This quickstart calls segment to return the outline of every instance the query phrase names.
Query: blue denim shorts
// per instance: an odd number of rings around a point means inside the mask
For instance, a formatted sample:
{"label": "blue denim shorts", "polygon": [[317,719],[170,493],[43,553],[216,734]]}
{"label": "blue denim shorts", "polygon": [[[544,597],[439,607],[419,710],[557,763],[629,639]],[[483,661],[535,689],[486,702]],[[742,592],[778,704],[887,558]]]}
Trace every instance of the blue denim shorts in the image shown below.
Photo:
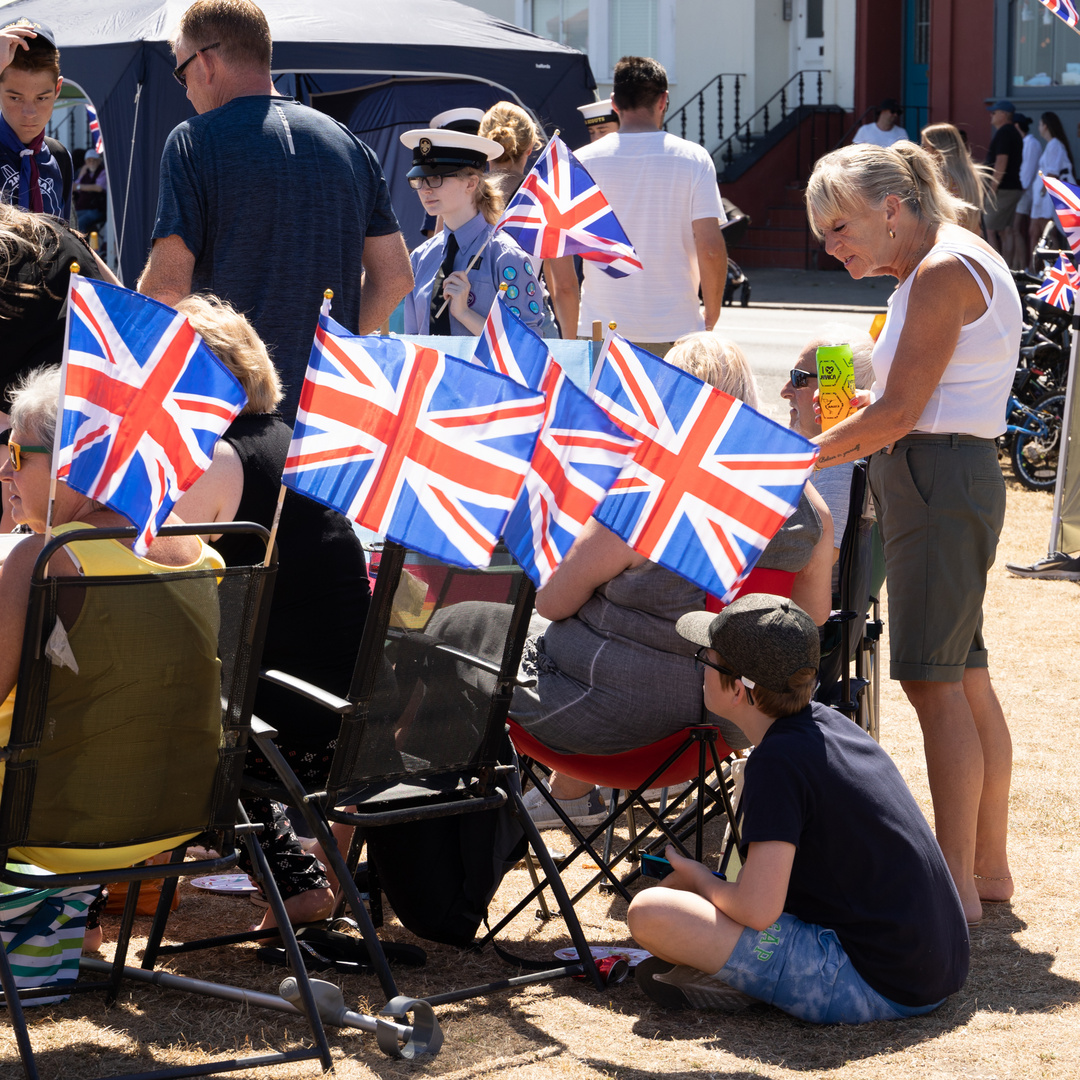
{"label": "blue denim shorts", "polygon": [[826,1024],[856,1024],[879,1020],[894,1020],[929,1013],[941,1005],[943,1000],[930,1005],[915,1007],[904,1006],[891,1001],[870,987],[853,966],[835,932],[784,913],[777,922],[764,931],[745,928],[726,965],[714,976],[743,992],[808,1022]]}

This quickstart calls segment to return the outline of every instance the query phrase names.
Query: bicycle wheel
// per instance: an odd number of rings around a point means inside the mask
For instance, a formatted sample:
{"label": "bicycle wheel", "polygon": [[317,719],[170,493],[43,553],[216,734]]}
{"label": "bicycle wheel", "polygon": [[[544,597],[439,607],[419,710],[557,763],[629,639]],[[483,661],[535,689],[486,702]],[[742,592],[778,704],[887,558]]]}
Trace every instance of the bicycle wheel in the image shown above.
{"label": "bicycle wheel", "polygon": [[1046,430],[1033,434],[1022,432],[1017,434],[1012,444],[1011,459],[1014,475],[1026,487],[1033,490],[1049,490],[1055,487],[1062,430],[1062,421],[1066,398],[1064,393],[1056,393],[1044,397],[1033,408],[1033,415],[1020,417],[1020,422],[1027,428],[1044,425]]}

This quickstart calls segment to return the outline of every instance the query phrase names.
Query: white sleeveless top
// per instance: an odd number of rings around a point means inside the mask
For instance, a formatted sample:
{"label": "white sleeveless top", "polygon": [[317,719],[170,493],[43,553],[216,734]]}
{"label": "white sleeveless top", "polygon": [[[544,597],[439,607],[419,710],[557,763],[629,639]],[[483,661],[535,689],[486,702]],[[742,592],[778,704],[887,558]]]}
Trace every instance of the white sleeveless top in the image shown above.
{"label": "white sleeveless top", "polygon": [[[1005,408],[1016,368],[1022,327],[1022,306],[1010,272],[999,255],[987,253],[975,244],[949,240],[936,243],[928,253],[948,252],[958,258],[973,275],[987,304],[987,311],[975,321],[963,326],[955,349],[940,380],[913,430],[926,433],[957,433],[992,439],[1006,431]],[[887,320],[871,356],[875,375],[874,394],[879,398],[888,382],[891,366],[906,318],[909,294],[916,275],[914,271],[889,298]],[[992,295],[971,263],[976,263],[989,274],[992,284]]]}

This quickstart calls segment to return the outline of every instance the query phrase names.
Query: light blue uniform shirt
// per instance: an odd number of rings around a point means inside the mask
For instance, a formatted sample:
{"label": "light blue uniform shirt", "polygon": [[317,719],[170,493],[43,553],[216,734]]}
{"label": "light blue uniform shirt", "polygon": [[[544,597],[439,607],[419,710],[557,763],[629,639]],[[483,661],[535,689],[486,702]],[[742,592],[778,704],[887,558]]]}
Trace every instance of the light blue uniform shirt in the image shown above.
{"label": "light blue uniform shirt", "polygon": [[[493,229],[479,213],[455,231],[459,247],[452,269],[464,271],[475,253],[491,238],[477,264],[468,274],[470,284],[469,307],[485,319],[503,281],[507,285],[506,302],[531,329],[541,334],[545,316],[545,299],[543,287],[538,279],[540,264],[503,233],[493,234]],[[428,335],[432,292],[451,232],[444,227],[443,231],[416,248],[410,255],[416,285],[404,302],[404,333]],[[452,336],[475,336],[451,314],[450,323]]]}

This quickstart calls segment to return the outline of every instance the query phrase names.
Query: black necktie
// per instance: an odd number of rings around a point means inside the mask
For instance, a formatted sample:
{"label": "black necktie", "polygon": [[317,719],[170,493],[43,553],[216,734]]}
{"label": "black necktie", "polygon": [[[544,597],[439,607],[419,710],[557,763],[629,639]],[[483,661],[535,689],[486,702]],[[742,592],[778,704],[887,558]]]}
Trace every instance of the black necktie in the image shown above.
{"label": "black necktie", "polygon": [[454,261],[459,249],[455,234],[447,229],[449,235],[445,245],[444,258],[434,280],[431,302],[429,326],[429,334],[434,335],[451,335],[449,303],[441,314],[437,314],[445,299],[442,294],[442,285],[445,277],[452,273]]}

